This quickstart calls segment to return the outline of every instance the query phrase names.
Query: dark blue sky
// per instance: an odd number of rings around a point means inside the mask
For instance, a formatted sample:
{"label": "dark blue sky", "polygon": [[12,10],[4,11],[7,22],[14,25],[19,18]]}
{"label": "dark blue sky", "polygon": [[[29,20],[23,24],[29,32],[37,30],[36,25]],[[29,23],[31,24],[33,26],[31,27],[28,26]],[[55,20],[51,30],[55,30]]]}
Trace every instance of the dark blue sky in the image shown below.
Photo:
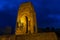
{"label": "dark blue sky", "polygon": [[60,28],[60,0],[0,0],[0,27],[4,27],[3,28],[7,26],[12,26],[10,27],[15,28],[16,20],[17,15],[18,11],[18,9],[21,3],[29,1],[32,2],[32,3],[34,7],[36,12],[37,20],[38,27],[46,28],[47,27],[51,27],[49,28],[53,27],[56,28]]}

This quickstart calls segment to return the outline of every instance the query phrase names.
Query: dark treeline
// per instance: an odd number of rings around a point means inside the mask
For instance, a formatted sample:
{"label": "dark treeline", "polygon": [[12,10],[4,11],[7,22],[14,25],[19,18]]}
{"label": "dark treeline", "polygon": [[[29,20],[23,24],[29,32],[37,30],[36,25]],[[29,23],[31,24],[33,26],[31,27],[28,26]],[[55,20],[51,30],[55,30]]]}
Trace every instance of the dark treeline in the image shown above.
{"label": "dark treeline", "polygon": [[60,37],[60,28],[55,29],[53,26],[51,29],[48,27],[45,28],[38,28],[38,33],[45,32],[55,32],[58,37]]}
{"label": "dark treeline", "polygon": [[12,27],[6,26],[8,27],[0,28],[0,35],[13,35],[14,33],[14,31],[11,31],[14,29]]}
{"label": "dark treeline", "polygon": [[56,30],[52,27],[51,29],[48,27],[44,28],[38,28],[38,33],[41,32],[54,32]]}

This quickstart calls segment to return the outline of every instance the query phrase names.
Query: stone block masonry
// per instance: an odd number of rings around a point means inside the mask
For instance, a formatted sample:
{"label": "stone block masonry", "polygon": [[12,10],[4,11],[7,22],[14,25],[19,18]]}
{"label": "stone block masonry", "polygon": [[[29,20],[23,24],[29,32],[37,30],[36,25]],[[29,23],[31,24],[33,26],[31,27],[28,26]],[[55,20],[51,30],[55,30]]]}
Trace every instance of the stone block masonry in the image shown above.
{"label": "stone block masonry", "polygon": [[30,34],[18,35],[9,35],[11,36],[7,35],[0,36],[0,40],[57,40],[57,37],[55,33],[53,32],[48,32],[46,33],[40,33],[34,34]]}

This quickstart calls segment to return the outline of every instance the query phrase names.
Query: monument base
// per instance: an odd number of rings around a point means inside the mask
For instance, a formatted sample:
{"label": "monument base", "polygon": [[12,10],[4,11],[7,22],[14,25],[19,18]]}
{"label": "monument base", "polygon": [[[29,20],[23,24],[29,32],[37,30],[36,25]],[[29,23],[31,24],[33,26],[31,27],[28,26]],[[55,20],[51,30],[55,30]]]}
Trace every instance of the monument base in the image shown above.
{"label": "monument base", "polygon": [[48,33],[43,33],[31,34],[22,35],[18,35],[16,36],[16,40],[57,40],[57,37],[55,33],[53,32],[46,32]]}
{"label": "monument base", "polygon": [[7,35],[0,36],[0,40],[57,40],[57,37],[55,33],[53,32],[49,32],[45,33],[40,33],[30,34],[18,35],[9,35],[11,36]]}

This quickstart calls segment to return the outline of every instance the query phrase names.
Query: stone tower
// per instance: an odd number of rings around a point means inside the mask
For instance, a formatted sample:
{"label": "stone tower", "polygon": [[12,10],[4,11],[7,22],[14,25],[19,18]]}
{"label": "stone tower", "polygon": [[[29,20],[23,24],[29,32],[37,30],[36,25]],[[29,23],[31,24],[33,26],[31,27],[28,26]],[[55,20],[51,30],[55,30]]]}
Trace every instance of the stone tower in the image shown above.
{"label": "stone tower", "polygon": [[18,35],[26,34],[33,33],[37,33],[37,26],[36,19],[36,15],[33,7],[31,3],[30,2],[26,2],[26,3],[21,4],[19,9],[18,12],[16,25],[16,30],[15,34]]}

